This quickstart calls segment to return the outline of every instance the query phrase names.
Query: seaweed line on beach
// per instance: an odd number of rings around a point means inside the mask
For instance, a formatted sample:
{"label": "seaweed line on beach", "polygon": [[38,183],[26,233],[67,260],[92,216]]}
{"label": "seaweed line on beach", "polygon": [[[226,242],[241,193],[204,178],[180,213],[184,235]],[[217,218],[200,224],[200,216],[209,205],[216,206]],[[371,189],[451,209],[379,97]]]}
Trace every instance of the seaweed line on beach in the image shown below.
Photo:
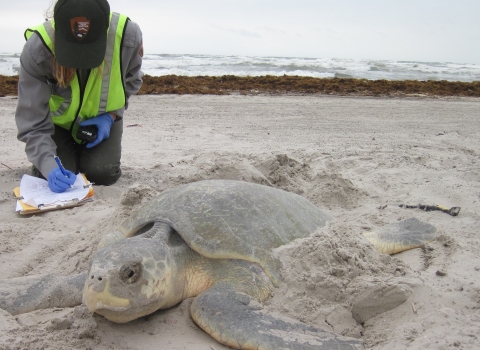
{"label": "seaweed line on beach", "polygon": [[[466,97],[480,97],[480,81],[468,82],[435,81],[399,80],[374,80],[347,78],[320,78],[297,76],[251,76],[243,77],[231,75],[218,76],[197,76],[193,77],[173,75],[157,76],[144,75],[142,87],[138,94],[142,95],[147,94],[153,95],[168,94],[197,94],[216,95],[241,94],[249,95],[262,94],[310,94],[348,96],[375,96],[398,97],[426,97],[443,96]],[[0,97],[17,95],[18,76],[0,76]]]}

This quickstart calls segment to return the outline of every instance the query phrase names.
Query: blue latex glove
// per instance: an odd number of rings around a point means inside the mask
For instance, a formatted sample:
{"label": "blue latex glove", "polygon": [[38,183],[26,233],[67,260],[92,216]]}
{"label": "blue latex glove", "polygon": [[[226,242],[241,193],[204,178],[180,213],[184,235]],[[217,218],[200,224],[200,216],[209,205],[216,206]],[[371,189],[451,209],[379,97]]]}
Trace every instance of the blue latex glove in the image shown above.
{"label": "blue latex glove", "polygon": [[76,175],[72,172],[68,170],[64,170],[67,176],[65,176],[59,168],[55,168],[48,174],[48,183],[49,187],[52,191],[57,193],[61,193],[70,188],[76,180]]}
{"label": "blue latex glove", "polygon": [[102,141],[109,138],[110,132],[111,127],[114,121],[113,117],[108,113],[104,113],[100,115],[90,119],[84,121],[80,123],[80,126],[87,126],[94,125],[98,128],[97,136],[96,140],[85,145],[87,148],[91,148],[97,145]]}

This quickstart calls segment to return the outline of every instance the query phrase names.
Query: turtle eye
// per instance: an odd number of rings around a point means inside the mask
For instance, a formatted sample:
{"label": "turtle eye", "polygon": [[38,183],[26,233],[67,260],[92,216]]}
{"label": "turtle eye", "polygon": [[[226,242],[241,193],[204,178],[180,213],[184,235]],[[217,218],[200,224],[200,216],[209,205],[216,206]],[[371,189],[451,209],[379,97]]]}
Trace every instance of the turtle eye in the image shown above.
{"label": "turtle eye", "polygon": [[124,264],[121,268],[119,272],[119,276],[121,281],[127,284],[131,284],[137,281],[140,276],[141,270],[141,264],[137,262],[132,262],[130,263]]}

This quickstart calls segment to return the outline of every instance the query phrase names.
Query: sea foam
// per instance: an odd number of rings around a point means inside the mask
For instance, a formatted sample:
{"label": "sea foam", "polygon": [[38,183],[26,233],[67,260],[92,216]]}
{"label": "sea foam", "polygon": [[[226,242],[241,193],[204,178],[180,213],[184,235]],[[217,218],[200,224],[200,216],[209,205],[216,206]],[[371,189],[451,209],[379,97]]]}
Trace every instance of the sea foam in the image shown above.
{"label": "sea foam", "polygon": [[[318,58],[286,57],[225,56],[213,55],[197,55],[149,54],[144,56],[142,69],[145,74],[155,76],[172,75],[170,74],[189,76],[211,76],[234,75],[238,76],[291,75],[316,77],[323,78],[330,77],[367,79],[374,80],[384,79],[391,80],[441,80],[471,82],[480,80],[480,64],[464,64],[445,62],[425,62],[405,61],[334,59]],[[19,73],[19,54],[0,54],[0,75],[14,75]]]}

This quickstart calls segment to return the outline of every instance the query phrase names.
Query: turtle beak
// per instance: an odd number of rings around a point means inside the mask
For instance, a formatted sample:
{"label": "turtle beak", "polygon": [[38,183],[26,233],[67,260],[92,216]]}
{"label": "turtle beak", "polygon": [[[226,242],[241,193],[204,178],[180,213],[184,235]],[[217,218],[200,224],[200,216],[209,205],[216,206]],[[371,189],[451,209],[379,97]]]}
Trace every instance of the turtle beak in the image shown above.
{"label": "turtle beak", "polygon": [[92,285],[87,283],[84,290],[83,297],[83,301],[92,313],[98,310],[107,309],[111,311],[123,311],[127,309],[130,304],[130,300],[125,298],[120,298],[115,296],[111,294],[109,286],[109,282],[108,280],[102,292],[95,291]]}

